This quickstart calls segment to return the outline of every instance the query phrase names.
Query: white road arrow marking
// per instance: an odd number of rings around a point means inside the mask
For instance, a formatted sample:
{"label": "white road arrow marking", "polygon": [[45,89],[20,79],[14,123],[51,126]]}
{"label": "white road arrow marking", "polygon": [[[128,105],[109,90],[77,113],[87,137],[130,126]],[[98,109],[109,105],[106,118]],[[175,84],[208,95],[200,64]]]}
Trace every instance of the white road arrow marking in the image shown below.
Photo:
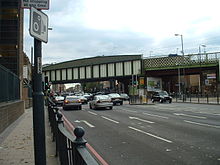
{"label": "white road arrow marking", "polygon": [[200,116],[189,115],[180,113],[172,113],[175,115],[180,116],[184,116],[189,117],[202,119],[206,119],[206,117]]}
{"label": "white road arrow marking", "polygon": [[96,127],[85,120],[77,120],[73,122],[79,123],[83,122],[84,123],[88,126],[92,128]]}
{"label": "white road arrow marking", "polygon": [[133,119],[136,120],[148,123],[152,124],[156,122],[154,122],[142,119],[135,117],[130,117],[129,115],[129,118],[133,120]]}

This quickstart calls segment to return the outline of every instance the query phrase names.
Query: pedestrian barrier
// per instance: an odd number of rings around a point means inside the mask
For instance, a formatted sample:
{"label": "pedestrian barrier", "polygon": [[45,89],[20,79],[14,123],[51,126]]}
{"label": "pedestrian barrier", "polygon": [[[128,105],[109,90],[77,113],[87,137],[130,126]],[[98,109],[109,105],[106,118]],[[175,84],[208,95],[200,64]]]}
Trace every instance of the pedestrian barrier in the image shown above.
{"label": "pedestrian barrier", "polygon": [[83,137],[85,132],[83,128],[81,127],[76,127],[73,132],[75,136],[75,137],[68,131],[66,129],[63,122],[62,117],[63,117],[61,113],[54,103],[48,97],[48,116],[51,128],[51,131],[53,135],[53,141],[55,141],[56,145],[56,156],[58,156],[61,165],[98,165],[98,163],[92,156],[88,151],[86,147],[86,141]]}

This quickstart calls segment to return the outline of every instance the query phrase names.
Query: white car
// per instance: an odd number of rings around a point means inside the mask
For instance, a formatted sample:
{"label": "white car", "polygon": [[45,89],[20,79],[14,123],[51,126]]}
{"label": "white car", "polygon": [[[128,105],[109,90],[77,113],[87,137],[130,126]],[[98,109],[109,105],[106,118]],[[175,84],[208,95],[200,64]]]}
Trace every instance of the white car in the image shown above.
{"label": "white car", "polygon": [[108,95],[95,95],[92,101],[89,102],[89,105],[90,109],[94,109],[103,108],[108,109],[106,108],[111,109],[113,108],[113,103]]}

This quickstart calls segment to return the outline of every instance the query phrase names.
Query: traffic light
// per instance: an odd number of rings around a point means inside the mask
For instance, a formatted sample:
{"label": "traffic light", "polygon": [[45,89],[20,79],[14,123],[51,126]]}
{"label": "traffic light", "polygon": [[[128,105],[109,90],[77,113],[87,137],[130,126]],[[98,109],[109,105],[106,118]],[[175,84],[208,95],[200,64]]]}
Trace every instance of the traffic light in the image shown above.
{"label": "traffic light", "polygon": [[50,88],[48,78],[48,76],[45,76],[44,80],[44,84],[45,90],[51,89]]}

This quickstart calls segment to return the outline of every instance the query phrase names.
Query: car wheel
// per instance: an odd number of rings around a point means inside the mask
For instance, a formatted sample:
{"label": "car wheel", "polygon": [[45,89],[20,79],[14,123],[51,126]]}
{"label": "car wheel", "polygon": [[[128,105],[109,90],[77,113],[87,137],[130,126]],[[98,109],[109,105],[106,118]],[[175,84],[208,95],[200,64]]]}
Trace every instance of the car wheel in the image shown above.
{"label": "car wheel", "polygon": [[82,106],[79,106],[78,109],[81,110],[82,110]]}
{"label": "car wheel", "polygon": [[169,100],[169,103],[172,103],[172,100]]}
{"label": "car wheel", "polygon": [[163,103],[163,100],[161,99],[158,101],[161,103]]}
{"label": "car wheel", "polygon": [[109,107],[109,108],[111,111],[113,107]]}
{"label": "car wheel", "polygon": [[123,102],[121,102],[120,105],[123,105]]}
{"label": "car wheel", "polygon": [[92,108],[92,107],[90,103],[89,106],[91,110]]}

